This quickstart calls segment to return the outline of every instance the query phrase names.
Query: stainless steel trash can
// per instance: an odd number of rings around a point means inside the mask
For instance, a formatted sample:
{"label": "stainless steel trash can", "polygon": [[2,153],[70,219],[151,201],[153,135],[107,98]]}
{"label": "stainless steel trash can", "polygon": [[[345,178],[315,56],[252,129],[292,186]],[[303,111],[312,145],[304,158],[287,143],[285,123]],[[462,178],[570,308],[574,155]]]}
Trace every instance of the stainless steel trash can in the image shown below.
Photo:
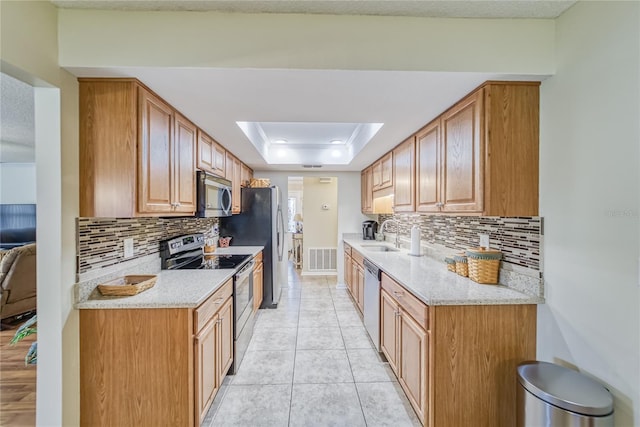
{"label": "stainless steel trash can", "polygon": [[517,388],[517,427],[613,427],[613,398],[610,392],[603,386],[597,382],[573,370],[547,362],[534,361],[521,364],[517,369],[519,386]]}

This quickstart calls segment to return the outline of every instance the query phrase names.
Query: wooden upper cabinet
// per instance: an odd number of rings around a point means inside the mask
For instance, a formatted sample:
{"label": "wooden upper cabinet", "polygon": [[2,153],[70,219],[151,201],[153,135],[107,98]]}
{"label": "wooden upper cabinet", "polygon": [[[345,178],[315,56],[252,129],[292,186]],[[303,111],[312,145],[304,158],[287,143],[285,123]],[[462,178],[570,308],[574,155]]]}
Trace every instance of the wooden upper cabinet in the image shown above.
{"label": "wooden upper cabinet", "polygon": [[241,165],[241,186],[246,188],[249,184],[253,176],[253,172],[248,166],[243,163]]}
{"label": "wooden upper cabinet", "polygon": [[373,213],[373,187],[373,180],[372,182],[373,175],[373,171],[371,167],[362,171],[361,176],[361,209],[362,213],[369,214]]}
{"label": "wooden upper cabinet", "polygon": [[138,212],[143,213],[160,213],[169,212],[173,209],[174,201],[172,182],[173,149],[172,145],[173,135],[173,111],[170,106],[149,92],[140,88],[139,95],[139,108],[140,142],[138,146],[139,165],[138,170]]}
{"label": "wooden upper cabinet", "polygon": [[225,164],[226,152],[224,148],[217,143],[205,133],[198,128],[197,159],[197,165],[198,169],[214,174],[221,177],[225,177]]}
{"label": "wooden upper cabinet", "polygon": [[438,212],[440,208],[440,187],[441,183],[440,172],[440,120],[435,120],[416,134],[416,156],[417,160],[416,175],[417,188],[416,201],[416,211],[423,212]]}
{"label": "wooden upper cabinet", "polygon": [[443,188],[442,197],[442,211],[467,212],[482,212],[483,206],[483,174],[481,173],[483,165],[483,146],[481,142],[483,127],[481,121],[481,116],[483,97],[483,89],[480,89],[457,104],[445,113],[441,118],[443,155],[442,162]]}
{"label": "wooden upper cabinet", "polygon": [[412,136],[393,150],[393,168],[394,202],[394,212],[411,212],[415,211],[415,172],[416,168],[415,159],[415,138]]}
{"label": "wooden upper cabinet", "polygon": [[228,151],[226,154],[226,178],[232,182],[232,213],[235,214],[240,213],[241,209],[241,185],[242,177],[241,162]]}
{"label": "wooden upper cabinet", "polygon": [[484,172],[484,215],[495,216],[537,216],[539,195],[539,82],[495,82],[484,87],[484,137],[486,146]]}
{"label": "wooden upper cabinet", "polygon": [[79,79],[80,85],[80,217],[123,217],[189,215],[195,213],[195,168],[197,128],[151,91],[134,79]]}
{"label": "wooden upper cabinet", "polygon": [[197,127],[176,111],[175,116],[175,134],[173,170],[174,212],[189,213],[195,212],[196,208],[196,197],[195,166],[197,139]]}
{"label": "wooden upper cabinet", "polygon": [[[415,159],[415,204],[412,210],[403,183],[394,183],[395,199],[394,211],[406,211],[472,214],[490,216],[538,216],[539,138],[539,82],[503,82],[489,81],[464,98],[415,134]],[[400,146],[371,165],[374,192],[384,187],[385,176],[383,172],[402,167],[403,161],[393,160],[394,167],[384,167],[386,159],[401,155]],[[402,176],[404,172],[393,171],[394,178]]]}
{"label": "wooden upper cabinet", "polygon": [[374,191],[390,187],[393,183],[393,157],[392,152],[389,152],[376,162],[373,166],[373,183],[372,188]]}

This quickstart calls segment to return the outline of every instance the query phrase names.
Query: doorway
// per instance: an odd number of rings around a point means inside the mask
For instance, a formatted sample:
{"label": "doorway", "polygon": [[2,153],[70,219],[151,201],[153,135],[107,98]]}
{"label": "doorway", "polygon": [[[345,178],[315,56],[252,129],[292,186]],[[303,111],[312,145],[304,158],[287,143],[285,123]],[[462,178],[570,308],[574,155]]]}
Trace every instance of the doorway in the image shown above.
{"label": "doorway", "polygon": [[289,176],[288,181],[288,188],[290,247],[290,261],[300,276],[324,276],[337,274],[338,216],[338,178],[330,176],[305,175],[301,176]]}

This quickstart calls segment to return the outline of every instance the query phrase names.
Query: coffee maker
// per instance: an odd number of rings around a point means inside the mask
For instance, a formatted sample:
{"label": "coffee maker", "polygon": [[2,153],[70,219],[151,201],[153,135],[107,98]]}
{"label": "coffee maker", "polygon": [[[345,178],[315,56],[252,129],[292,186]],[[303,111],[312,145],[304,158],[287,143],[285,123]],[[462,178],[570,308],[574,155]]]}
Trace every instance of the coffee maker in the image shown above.
{"label": "coffee maker", "polygon": [[374,240],[375,238],[375,233],[377,232],[378,224],[377,222],[372,220],[368,220],[363,222],[362,225],[363,236],[363,240]]}

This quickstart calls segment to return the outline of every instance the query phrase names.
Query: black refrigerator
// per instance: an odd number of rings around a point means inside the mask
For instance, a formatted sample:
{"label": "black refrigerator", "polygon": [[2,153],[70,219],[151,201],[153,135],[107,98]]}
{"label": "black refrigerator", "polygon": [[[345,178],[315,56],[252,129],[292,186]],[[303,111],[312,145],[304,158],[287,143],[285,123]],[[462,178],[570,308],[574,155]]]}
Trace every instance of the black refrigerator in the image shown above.
{"label": "black refrigerator", "polygon": [[280,298],[281,290],[287,279],[286,272],[286,259],[284,255],[284,225],[281,200],[281,194],[277,186],[266,188],[241,188],[241,213],[233,216],[220,218],[220,236],[232,236],[231,245],[236,246],[264,246],[263,255],[264,272],[263,289],[263,301],[260,308],[276,308]]}

